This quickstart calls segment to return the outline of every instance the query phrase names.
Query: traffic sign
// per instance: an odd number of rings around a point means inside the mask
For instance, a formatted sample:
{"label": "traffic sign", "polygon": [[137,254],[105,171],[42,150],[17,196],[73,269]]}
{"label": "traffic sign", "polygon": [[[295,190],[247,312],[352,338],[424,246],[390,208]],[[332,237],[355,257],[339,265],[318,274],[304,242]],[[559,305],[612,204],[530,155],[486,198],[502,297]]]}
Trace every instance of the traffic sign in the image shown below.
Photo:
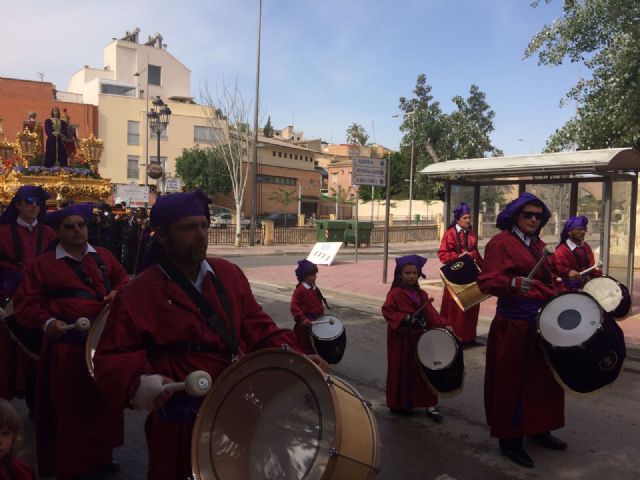
{"label": "traffic sign", "polygon": [[386,166],[386,159],[382,159],[362,157],[354,157],[352,163],[352,185],[359,185],[385,186]]}

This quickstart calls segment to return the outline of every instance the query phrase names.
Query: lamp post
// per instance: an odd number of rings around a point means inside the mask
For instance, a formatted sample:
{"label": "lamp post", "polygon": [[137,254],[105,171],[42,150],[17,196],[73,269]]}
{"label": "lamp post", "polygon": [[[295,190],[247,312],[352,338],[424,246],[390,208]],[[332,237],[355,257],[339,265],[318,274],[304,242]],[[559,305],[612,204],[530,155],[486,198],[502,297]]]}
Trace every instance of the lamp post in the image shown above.
{"label": "lamp post", "polygon": [[[409,224],[413,223],[412,222],[412,211],[413,189],[414,162],[414,135],[415,131],[414,124],[414,116],[415,110],[413,111],[403,113],[403,117],[411,116],[411,150],[410,161],[409,194]],[[394,118],[396,118],[400,115],[393,115]]]}
{"label": "lamp post", "polygon": [[528,144],[531,150],[531,154],[534,154],[534,147],[532,143],[527,140],[522,138],[518,138],[517,141],[526,143],[527,144]]}
{"label": "lamp post", "polygon": [[253,170],[252,174],[253,178],[252,187],[252,200],[251,213],[250,236],[249,242],[250,246],[255,245],[256,218],[257,216],[257,200],[258,190],[257,186],[258,180],[257,170],[258,164],[257,158],[258,128],[259,90],[260,66],[260,50],[261,30],[262,0],[258,0],[259,4],[258,30],[257,41],[256,79],[255,88],[255,100],[253,126],[252,158]]}
{"label": "lamp post", "polygon": [[[149,102],[149,87],[148,72],[149,60],[147,54],[147,63],[146,67],[139,72],[134,73],[134,77],[136,77],[136,81],[138,88],[138,99],[140,96],[140,76],[145,72],[147,72],[144,94],[146,102],[145,113],[145,123],[142,131],[146,132],[148,122]],[[148,169],[149,155],[148,151],[149,143],[149,137],[145,133],[144,148],[144,154],[145,180],[145,187],[148,187],[148,178],[149,180]],[[148,207],[148,197],[147,199],[147,209]]]}
{"label": "lamp post", "polygon": [[158,95],[152,102],[153,106],[147,114],[150,130],[157,135],[157,155],[155,164],[150,162],[147,168],[147,173],[150,178],[158,180],[165,174],[160,163],[160,139],[162,132],[166,131],[172,111],[169,108]]}

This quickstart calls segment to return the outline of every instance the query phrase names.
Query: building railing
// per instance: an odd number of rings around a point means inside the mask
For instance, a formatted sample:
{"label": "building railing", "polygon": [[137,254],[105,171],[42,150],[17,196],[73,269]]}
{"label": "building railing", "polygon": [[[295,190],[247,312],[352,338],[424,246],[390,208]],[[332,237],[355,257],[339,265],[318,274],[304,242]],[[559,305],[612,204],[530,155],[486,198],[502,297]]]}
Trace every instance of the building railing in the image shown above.
{"label": "building railing", "polygon": [[[234,225],[231,225],[226,228],[209,228],[208,237],[210,245],[229,244],[235,244],[235,236],[236,230]],[[248,244],[250,239],[250,230],[244,227],[241,231],[241,244]],[[259,228],[255,230],[255,240],[257,244],[262,244],[263,230]]]}

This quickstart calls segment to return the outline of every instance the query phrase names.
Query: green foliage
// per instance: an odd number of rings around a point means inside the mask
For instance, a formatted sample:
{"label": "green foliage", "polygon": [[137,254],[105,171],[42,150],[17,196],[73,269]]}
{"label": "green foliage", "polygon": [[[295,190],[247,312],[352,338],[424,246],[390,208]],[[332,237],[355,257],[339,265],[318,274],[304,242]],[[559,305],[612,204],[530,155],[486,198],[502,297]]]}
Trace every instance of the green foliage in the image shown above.
{"label": "green foliage", "polygon": [[269,116],[265,125],[263,129],[263,134],[264,136],[269,138],[273,137],[273,127],[271,121],[270,116]]}
{"label": "green foliage", "polygon": [[346,133],[346,142],[349,144],[356,144],[364,146],[370,145],[369,136],[363,126],[359,124],[354,122],[347,128]]}
{"label": "green foliage", "polygon": [[[537,54],[539,65],[556,66],[567,60],[573,63],[583,63],[591,72],[591,78],[580,80],[567,94],[563,103],[570,101],[577,103],[577,113],[548,139],[545,151],[556,151],[572,149],[589,149],[633,146],[640,147],[640,20],[640,3],[636,0],[565,0],[562,16],[550,25],[545,25],[542,30],[533,37],[525,52],[526,58]],[[537,0],[532,5],[537,8],[541,2]],[[547,4],[553,0],[544,0]]]}
{"label": "green foliage", "polygon": [[188,149],[183,149],[182,154],[176,158],[176,172],[182,179],[187,191],[191,191],[199,188],[211,195],[222,193],[229,193],[231,190],[231,180],[225,163],[217,149],[213,147],[203,148],[198,146]]}
{"label": "green foliage", "polygon": [[280,188],[272,194],[268,199],[275,201],[285,207],[282,213],[286,213],[288,206],[293,204],[298,201],[298,197],[296,191],[290,191]]}

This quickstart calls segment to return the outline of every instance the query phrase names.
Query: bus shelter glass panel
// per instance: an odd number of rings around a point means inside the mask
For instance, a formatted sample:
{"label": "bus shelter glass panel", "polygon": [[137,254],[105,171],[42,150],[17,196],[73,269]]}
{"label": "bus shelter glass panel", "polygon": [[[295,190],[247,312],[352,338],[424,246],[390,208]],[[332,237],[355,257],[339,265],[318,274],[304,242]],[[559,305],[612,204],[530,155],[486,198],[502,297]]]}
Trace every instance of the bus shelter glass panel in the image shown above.
{"label": "bus shelter glass panel", "polygon": [[541,238],[547,243],[553,245],[559,241],[560,234],[563,226],[570,215],[570,197],[571,187],[570,183],[559,183],[555,184],[530,184],[526,185],[526,191],[532,193],[542,200],[547,206],[551,213],[551,218],[541,232]]}
{"label": "bus shelter glass panel", "polygon": [[518,185],[481,185],[479,193],[479,224],[476,229],[478,233],[479,238],[490,238],[500,231],[495,227],[497,216],[504,208],[506,204],[518,197]]}
{"label": "bus shelter glass panel", "polygon": [[630,231],[630,215],[635,213],[635,206],[631,206],[632,188],[631,181],[623,180],[613,181],[612,191],[610,234],[609,268],[607,273],[628,286],[628,270]]}
{"label": "bus shelter glass panel", "polygon": [[578,184],[577,210],[576,214],[586,216],[589,222],[587,226],[587,231],[585,237],[585,241],[591,246],[596,261],[601,260],[600,248],[604,235],[604,223],[602,219],[604,213],[603,190],[603,182],[582,182]]}
{"label": "bus shelter glass panel", "polygon": [[450,200],[449,211],[448,213],[449,217],[445,216],[445,219],[450,217],[450,221],[453,221],[453,209],[460,205],[461,202],[467,203],[472,211],[472,213],[475,209],[473,200],[474,194],[474,187],[465,185],[450,185]]}

